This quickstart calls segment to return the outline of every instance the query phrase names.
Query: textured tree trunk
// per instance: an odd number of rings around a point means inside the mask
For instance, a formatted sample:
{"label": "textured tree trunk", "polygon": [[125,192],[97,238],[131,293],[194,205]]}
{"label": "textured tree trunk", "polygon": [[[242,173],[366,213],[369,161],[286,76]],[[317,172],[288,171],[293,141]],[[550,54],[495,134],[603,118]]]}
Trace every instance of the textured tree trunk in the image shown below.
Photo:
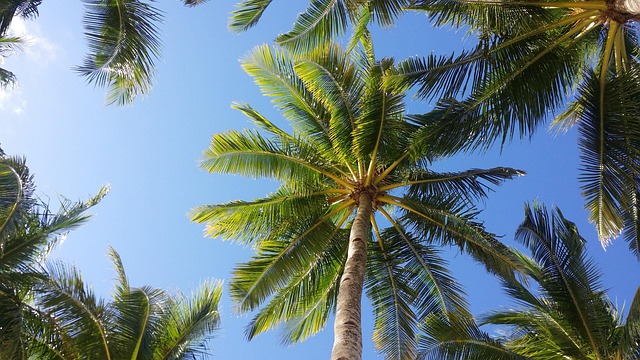
{"label": "textured tree trunk", "polygon": [[371,227],[370,218],[372,211],[372,195],[364,190],[359,196],[359,206],[350,233],[348,254],[344,272],[341,278],[337,302],[337,308],[334,326],[334,342],[331,360],[362,360],[361,300],[367,256],[367,241]]}

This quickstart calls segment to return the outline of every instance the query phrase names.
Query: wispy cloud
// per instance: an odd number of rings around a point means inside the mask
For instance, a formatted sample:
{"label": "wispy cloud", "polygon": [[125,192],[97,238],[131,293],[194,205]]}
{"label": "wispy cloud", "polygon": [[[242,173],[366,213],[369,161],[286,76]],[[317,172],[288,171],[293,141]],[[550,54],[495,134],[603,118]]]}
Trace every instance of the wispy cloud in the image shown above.
{"label": "wispy cloud", "polygon": [[[13,19],[7,35],[19,37],[23,41],[18,51],[10,56],[6,69],[10,71],[15,71],[17,67],[26,69],[36,67],[45,67],[50,63],[57,60],[61,53],[61,48],[44,36],[39,25],[31,21],[27,23],[24,19],[17,17]],[[18,73],[18,84],[7,88],[0,88],[0,112],[8,112],[17,115],[23,114],[27,106],[27,101],[23,98],[19,83],[20,79]],[[1,59],[4,68],[5,59]],[[19,64],[15,61],[19,57]]]}

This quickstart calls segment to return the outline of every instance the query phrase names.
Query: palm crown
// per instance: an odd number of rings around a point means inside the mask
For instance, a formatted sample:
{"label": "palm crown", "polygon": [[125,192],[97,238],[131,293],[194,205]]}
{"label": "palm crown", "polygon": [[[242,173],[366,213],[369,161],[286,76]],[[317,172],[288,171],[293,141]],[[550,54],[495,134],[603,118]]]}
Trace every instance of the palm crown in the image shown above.
{"label": "palm crown", "polygon": [[[205,153],[201,166],[210,172],[274,178],[282,183],[279,189],[265,198],[204,206],[193,210],[192,220],[207,223],[206,233],[211,236],[237,240],[257,249],[253,259],[238,266],[230,283],[231,294],[241,312],[259,309],[246,331],[249,338],[283,323],[285,343],[299,341],[319,331],[336,308],[334,359],[343,346],[360,346],[360,300],[363,284],[373,304],[376,320],[374,342],[390,358],[411,358],[415,356],[415,335],[417,324],[430,312],[467,312],[460,288],[445,269],[445,263],[434,244],[455,245],[486,264],[493,272],[509,273],[514,267],[504,247],[475,220],[474,200],[484,197],[488,186],[498,184],[521,173],[510,168],[478,169],[455,173],[437,173],[427,169],[433,150],[414,137],[417,129],[405,112],[402,93],[381,89],[384,74],[392,69],[392,60],[374,61],[371,48],[347,53],[332,44],[303,57],[262,45],[243,59],[242,66],[273,101],[293,128],[293,134],[287,133],[247,104],[234,104],[236,108],[252,119],[261,131],[229,131],[214,135],[209,149]],[[352,343],[344,339],[346,330],[357,340]],[[360,353],[349,353],[348,358],[358,358]]]}
{"label": "palm crown", "polygon": [[565,358],[609,360],[620,359],[637,359],[640,354],[638,343],[640,339],[640,288],[636,293],[625,320],[622,314],[608,298],[600,282],[599,270],[585,253],[585,240],[581,237],[573,223],[564,218],[559,210],[548,211],[545,206],[536,205],[526,207],[526,216],[515,237],[526,246],[532,254],[532,259],[520,253],[518,257],[530,281],[516,281],[512,278],[503,280],[504,287],[508,295],[519,303],[519,308],[496,311],[484,317],[482,323],[500,326],[505,336],[493,338],[479,328],[473,320],[460,318],[448,319],[433,316],[427,322],[427,336],[421,340],[422,359],[509,359],[536,360]]}
{"label": "palm crown", "polygon": [[[468,27],[480,37],[476,48],[451,57],[412,58],[399,65],[402,76],[389,80],[388,84],[419,85],[419,94],[427,98],[436,97],[442,98],[435,111],[424,117],[429,120],[438,119],[437,127],[449,135],[432,139],[451,151],[485,149],[496,141],[505,142],[517,134],[523,137],[529,136],[554,112],[559,113],[553,124],[559,129],[567,129],[577,123],[581,153],[581,177],[583,195],[602,242],[606,244],[624,228],[632,251],[638,255],[640,236],[637,195],[638,155],[638,127],[637,110],[639,106],[637,21],[639,14],[622,1],[591,0],[587,1],[434,1],[424,0],[413,3],[412,8],[427,12],[438,25],[449,24]],[[567,107],[567,99],[574,100]]]}

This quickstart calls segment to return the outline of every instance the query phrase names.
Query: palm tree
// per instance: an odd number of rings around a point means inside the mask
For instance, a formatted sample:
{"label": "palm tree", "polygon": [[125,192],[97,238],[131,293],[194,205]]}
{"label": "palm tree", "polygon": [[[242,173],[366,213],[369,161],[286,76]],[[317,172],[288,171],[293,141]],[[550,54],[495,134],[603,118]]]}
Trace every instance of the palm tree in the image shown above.
{"label": "palm tree", "polygon": [[[91,83],[108,88],[107,103],[127,104],[133,102],[137,96],[144,96],[151,90],[155,71],[154,61],[160,56],[160,45],[158,25],[163,19],[162,12],[152,5],[153,1],[135,0],[83,0],[86,10],[84,17],[85,34],[90,48],[82,64],[75,69]],[[14,17],[32,18],[39,15],[38,8],[43,0],[4,0],[0,7],[0,36],[5,35]],[[183,0],[184,6],[194,6],[204,2],[204,0]]]}
{"label": "palm tree", "polygon": [[[384,0],[380,1],[366,0],[312,0],[305,12],[299,15],[291,31],[278,36],[275,42],[291,51],[305,52],[332,41],[338,36],[343,34],[350,23],[355,27],[352,35],[351,48],[366,35],[369,23],[373,21],[384,27],[392,26],[395,21],[414,0]],[[233,32],[243,32],[256,25],[272,0],[244,0],[237,4],[237,9],[232,12],[229,21],[229,30]]]}
{"label": "palm tree", "polygon": [[220,319],[217,307],[221,296],[222,284],[218,282],[206,282],[189,299],[182,295],[172,296],[164,291],[146,286],[135,288],[131,287],[124,271],[120,256],[111,248],[110,255],[114,263],[118,279],[112,300],[106,303],[96,297],[89,286],[85,285],[79,273],[73,268],[58,263],[48,265],[48,278],[37,285],[34,296],[34,302],[41,317],[30,323],[29,354],[39,359],[194,359],[198,356],[207,354],[206,342],[218,327]]}
{"label": "palm tree", "polygon": [[98,194],[87,202],[72,203],[65,201],[61,204],[60,209],[54,214],[47,205],[35,199],[33,195],[34,189],[32,178],[23,158],[6,156],[0,148],[0,359],[22,359],[28,341],[25,328],[33,308],[28,303],[33,286],[46,277],[39,265],[39,259],[43,258],[57,242],[60,236],[77,226],[87,219],[86,210],[99,202],[106,193],[108,188],[102,189]]}
{"label": "palm tree", "polygon": [[638,112],[640,108],[638,74],[638,32],[639,9],[632,8],[633,2],[609,0],[568,1],[490,0],[420,0],[411,5],[413,9],[427,12],[436,25],[465,26],[480,37],[476,48],[451,57],[412,58],[399,65],[402,75],[388,82],[392,85],[418,85],[421,97],[441,99],[435,111],[425,117],[425,121],[439,120],[435,126],[450,136],[434,139],[453,151],[485,149],[498,140],[503,144],[517,134],[522,137],[530,136],[553,113],[558,114],[553,123],[557,129],[566,130],[577,124],[582,155],[580,180],[590,219],[597,228],[601,242],[606,245],[624,229],[632,251],[640,257],[640,225],[637,178],[640,173]]}
{"label": "palm tree", "polygon": [[503,337],[493,338],[479,328],[476,323],[468,319],[456,318],[452,320],[433,316],[427,323],[427,336],[421,340],[421,359],[527,359],[532,360],[555,359],[591,359],[606,360],[637,359],[640,355],[640,287],[636,292],[626,319],[609,299],[601,285],[599,270],[587,256],[584,248],[585,242],[572,222],[566,220],[557,208],[551,213],[543,206],[536,204],[525,207],[526,217],[516,233],[516,239],[530,249],[533,259],[521,254],[517,257],[526,274],[535,284],[510,278],[501,279],[507,293],[521,308],[496,311],[484,317],[481,324],[493,324],[511,329]]}
{"label": "palm tree", "polygon": [[360,303],[363,289],[372,302],[375,318],[374,342],[387,358],[414,358],[416,354],[415,333],[419,322],[430,313],[468,313],[461,289],[448,272],[437,245],[456,246],[483,263],[492,271],[507,274],[514,269],[504,247],[475,220],[474,201],[485,197],[488,188],[522,173],[511,168],[475,169],[461,172],[437,173],[428,168],[437,151],[414,138],[411,115],[405,114],[403,93],[381,89],[384,73],[393,70],[392,60],[375,61],[371,44],[347,53],[336,45],[328,45],[304,56],[265,46],[256,48],[242,60],[242,66],[289,121],[294,133],[288,133],[247,104],[232,105],[254,121],[260,130],[229,131],[214,135],[201,166],[209,172],[272,178],[282,183],[274,193],[252,201],[239,201],[198,207],[192,211],[192,220],[206,224],[207,236],[231,239],[255,248],[253,260],[237,265],[230,283],[230,293],[240,312],[257,311],[246,330],[248,339],[281,324],[284,328],[283,341],[289,343],[301,341],[321,330],[335,310],[333,359],[360,359],[362,348]]}

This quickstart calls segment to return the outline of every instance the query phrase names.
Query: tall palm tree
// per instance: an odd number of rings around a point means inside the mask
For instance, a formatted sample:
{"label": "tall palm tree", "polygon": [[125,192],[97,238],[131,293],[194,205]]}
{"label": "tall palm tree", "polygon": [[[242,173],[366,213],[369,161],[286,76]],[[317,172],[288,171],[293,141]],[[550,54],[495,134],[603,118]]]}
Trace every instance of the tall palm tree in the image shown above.
{"label": "tall palm tree", "polygon": [[86,210],[97,203],[107,193],[107,188],[102,189],[96,196],[84,203],[63,202],[57,212],[53,213],[47,206],[33,197],[34,186],[23,158],[6,156],[0,148],[0,359],[22,359],[28,340],[25,330],[32,308],[28,302],[33,286],[46,277],[39,264],[39,259],[43,258],[56,243],[61,236],[87,219]]}
{"label": "tall palm tree", "polygon": [[604,246],[623,230],[633,252],[640,257],[640,225],[638,191],[640,123],[638,119],[640,86],[638,82],[639,66],[638,24],[640,9],[633,8],[634,2],[609,0],[553,0],[549,1],[503,0],[418,0],[411,7],[427,12],[437,25],[465,26],[480,37],[476,48],[456,56],[444,57],[412,58],[399,65],[402,75],[388,84],[418,85],[421,97],[442,99],[434,112],[424,117],[429,120],[438,119],[437,126],[450,136],[436,139],[452,150],[485,149],[495,141],[506,142],[516,134],[522,137],[530,136],[554,112],[557,116],[553,123],[557,129],[565,130],[577,124],[582,155],[580,180],[587,207]]}
{"label": "tall palm tree", "polygon": [[[89,83],[108,88],[107,103],[127,104],[133,102],[137,96],[144,96],[151,90],[155,71],[154,61],[160,56],[160,45],[158,25],[163,19],[162,12],[152,5],[154,1],[142,0],[82,0],[86,8],[84,19],[85,34],[89,47],[89,51],[84,60],[82,65],[77,67],[76,71],[86,78]],[[5,35],[14,17],[34,18],[39,15],[38,7],[42,4],[42,0],[3,0],[0,4],[0,36]],[[183,0],[184,6],[194,6],[204,2],[204,0]]]}
{"label": "tall palm tree", "polygon": [[130,286],[118,254],[110,248],[110,255],[114,263],[118,279],[112,300],[106,303],[95,296],[90,287],[84,284],[80,275],[75,269],[58,263],[48,265],[48,278],[37,285],[34,295],[34,303],[42,317],[30,323],[29,355],[38,359],[158,359],[193,359],[207,354],[206,342],[218,327],[220,319],[218,305],[222,290],[222,284],[218,282],[206,282],[189,299],[181,294],[173,296],[164,291],[146,286],[135,288]]}
{"label": "tall palm tree", "polygon": [[640,357],[640,287],[637,291],[625,320],[622,314],[608,298],[600,282],[600,271],[587,256],[584,246],[585,242],[572,222],[566,220],[557,208],[551,214],[544,206],[536,205],[525,208],[526,216],[516,234],[516,239],[530,249],[533,259],[521,254],[518,258],[527,275],[533,282],[518,281],[513,278],[502,278],[506,293],[519,304],[519,308],[496,311],[484,317],[482,323],[506,327],[504,336],[493,338],[479,328],[477,324],[470,319],[433,317],[427,321],[427,336],[421,340],[421,359],[522,359],[535,360],[558,359],[588,359],[609,360],[636,359]]}
{"label": "tall palm tree", "polygon": [[[391,26],[395,21],[414,0],[311,0],[306,11],[300,14],[290,31],[277,37],[275,42],[291,51],[305,52],[332,41],[338,36],[344,34],[349,24],[354,26],[351,46],[355,46],[356,42],[366,36],[368,24],[373,21],[384,27]],[[232,12],[229,21],[229,30],[233,32],[243,32],[256,25],[273,0],[243,0],[237,4],[237,9]]]}
{"label": "tall palm tree", "polygon": [[280,324],[284,326],[283,342],[302,341],[322,329],[331,313],[335,311],[333,359],[360,359],[362,348],[360,303],[363,289],[372,301],[375,317],[374,343],[389,358],[413,359],[416,355],[415,332],[420,321],[430,313],[467,313],[461,289],[448,272],[436,246],[456,246],[483,263],[492,271],[507,274],[514,268],[505,248],[475,220],[474,201],[485,197],[489,185],[495,185],[522,173],[511,168],[476,169],[460,172],[438,173],[428,169],[436,150],[413,138],[412,116],[405,114],[403,93],[385,90],[381,87],[384,74],[393,69],[391,60],[375,61],[371,44],[348,53],[331,44],[304,56],[265,46],[256,48],[242,60],[242,66],[288,120],[294,133],[288,133],[247,104],[232,105],[254,121],[260,130],[229,131],[214,135],[201,166],[209,172],[272,178],[282,183],[274,193],[252,201],[235,201],[193,209],[192,220],[207,224],[206,235],[230,239],[253,246],[256,252],[252,260],[237,266],[230,282],[230,292],[240,312],[258,310],[245,331],[249,339]]}

